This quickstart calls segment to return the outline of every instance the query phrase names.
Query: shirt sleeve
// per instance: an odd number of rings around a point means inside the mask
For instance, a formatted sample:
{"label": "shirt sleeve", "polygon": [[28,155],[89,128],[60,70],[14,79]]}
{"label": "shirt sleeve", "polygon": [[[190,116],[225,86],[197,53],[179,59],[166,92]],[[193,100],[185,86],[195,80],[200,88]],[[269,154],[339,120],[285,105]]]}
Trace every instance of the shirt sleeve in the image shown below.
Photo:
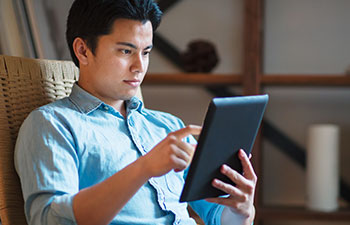
{"label": "shirt sleeve", "polygon": [[224,206],[212,203],[210,203],[204,200],[199,200],[197,201],[193,201],[189,203],[192,208],[201,218],[204,222],[205,224],[210,225],[220,225],[221,223],[221,217]]}
{"label": "shirt sleeve", "polygon": [[75,220],[72,205],[74,195],[79,191],[78,158],[74,146],[74,140],[66,123],[60,121],[50,112],[42,110],[36,110],[30,114],[21,127],[18,136],[15,149],[15,167],[21,181],[23,195],[25,203],[25,212],[28,223],[38,225],[75,224]]}

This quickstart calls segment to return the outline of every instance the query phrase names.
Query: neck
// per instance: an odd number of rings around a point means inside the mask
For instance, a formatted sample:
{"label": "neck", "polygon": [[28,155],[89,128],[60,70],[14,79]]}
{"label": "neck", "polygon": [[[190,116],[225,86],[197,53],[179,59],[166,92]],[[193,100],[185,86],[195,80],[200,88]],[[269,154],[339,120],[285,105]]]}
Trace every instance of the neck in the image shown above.
{"label": "neck", "polygon": [[[123,100],[119,100],[121,101],[116,102],[118,103],[110,104],[115,110],[120,112],[123,117],[126,118],[126,110],[125,101]],[[107,104],[109,104],[108,102]]]}

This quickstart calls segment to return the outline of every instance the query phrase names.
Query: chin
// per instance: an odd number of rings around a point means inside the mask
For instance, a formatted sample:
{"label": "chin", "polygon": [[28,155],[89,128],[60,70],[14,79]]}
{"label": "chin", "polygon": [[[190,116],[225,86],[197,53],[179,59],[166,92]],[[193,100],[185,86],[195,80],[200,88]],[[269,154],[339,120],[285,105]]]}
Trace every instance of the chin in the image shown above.
{"label": "chin", "polygon": [[119,97],[119,99],[124,100],[129,100],[135,96],[139,98],[139,96],[137,96],[138,90],[139,89],[134,88],[136,89],[124,91],[123,93],[115,93],[117,97],[118,95]]}

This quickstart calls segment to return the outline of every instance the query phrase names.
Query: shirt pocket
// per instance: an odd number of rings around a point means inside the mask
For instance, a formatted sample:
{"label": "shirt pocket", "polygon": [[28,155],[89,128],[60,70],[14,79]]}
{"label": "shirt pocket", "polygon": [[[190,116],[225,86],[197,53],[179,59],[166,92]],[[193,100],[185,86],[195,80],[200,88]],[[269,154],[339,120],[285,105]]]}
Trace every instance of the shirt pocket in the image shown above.
{"label": "shirt pocket", "polygon": [[178,196],[180,196],[183,188],[184,182],[183,175],[183,171],[181,172],[176,172],[172,171],[165,175],[166,180],[166,184],[169,191],[174,194]]}

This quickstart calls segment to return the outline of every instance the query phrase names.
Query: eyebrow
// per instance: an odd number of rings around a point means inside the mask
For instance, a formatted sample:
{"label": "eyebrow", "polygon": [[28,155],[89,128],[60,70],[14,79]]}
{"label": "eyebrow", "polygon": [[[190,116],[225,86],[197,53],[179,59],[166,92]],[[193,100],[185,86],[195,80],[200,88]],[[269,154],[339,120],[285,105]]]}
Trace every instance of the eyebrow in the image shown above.
{"label": "eyebrow", "polygon": [[[136,47],[134,44],[127,42],[117,42],[118,45],[124,45],[132,48],[137,49],[137,45]],[[145,48],[143,49],[145,50],[152,49],[153,45],[150,45]]]}

